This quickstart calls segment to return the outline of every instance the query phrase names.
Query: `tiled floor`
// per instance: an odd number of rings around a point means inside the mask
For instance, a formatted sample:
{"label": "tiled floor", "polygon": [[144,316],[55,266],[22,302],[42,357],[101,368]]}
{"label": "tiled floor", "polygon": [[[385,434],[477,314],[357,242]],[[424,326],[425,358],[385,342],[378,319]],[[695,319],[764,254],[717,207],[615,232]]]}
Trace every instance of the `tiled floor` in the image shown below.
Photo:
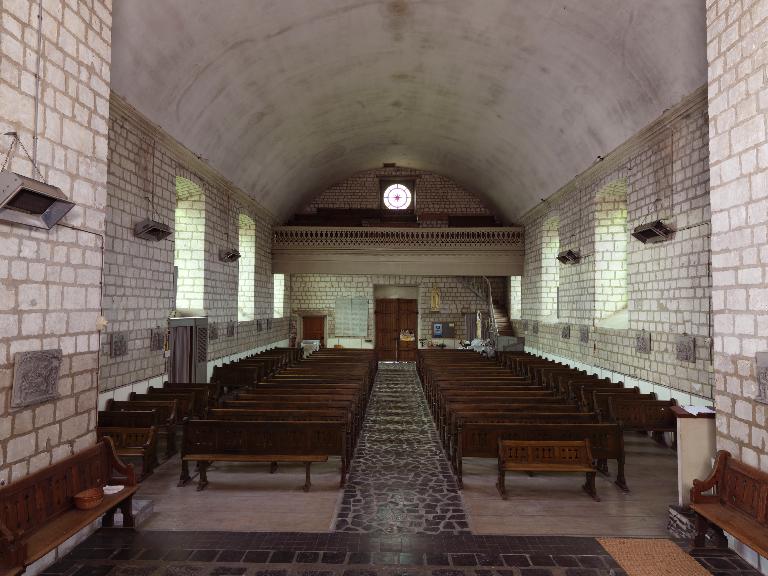
{"label": "tiled floor", "polygon": [[348,481],[334,527],[336,531],[379,533],[457,533],[468,532],[469,527],[458,487],[442,449],[419,383],[414,364],[382,363],[379,368],[363,429],[352,464]]}
{"label": "tiled floor", "polygon": [[[536,537],[404,534],[398,535],[338,533],[278,533],[127,531],[113,529],[100,531],[79,546],[66,558],[48,569],[44,574],[52,576],[269,576],[392,576],[406,574],[434,576],[621,576],[625,574],[595,539],[574,537]],[[694,550],[692,555],[717,576],[760,576],[732,552],[724,550]]]}
{"label": "tiled floor", "polygon": [[[316,514],[328,522],[328,502],[316,509],[294,498],[282,521],[296,527],[286,531],[269,530],[259,521],[278,522],[283,510],[244,497],[250,476],[220,474],[202,494],[189,490],[171,523],[176,530],[137,530],[103,529],[75,548],[71,554],[43,572],[47,576],[532,576],[626,576],[606,550],[592,537],[570,536],[505,536],[472,534],[469,528],[462,499],[439,443],[413,366],[382,364],[349,478],[332,532],[307,530]],[[689,552],[715,576],[755,576],[759,575],[732,551],[707,549]],[[244,517],[249,531],[230,530],[188,531],[183,528],[204,526],[211,517],[214,525],[238,526]],[[528,493],[510,511],[501,513],[516,522],[516,512],[532,496]],[[550,519],[548,529],[568,528],[557,514]],[[618,517],[630,511],[619,498],[613,506]],[[212,498],[214,481],[220,485],[218,499]],[[234,495],[234,507],[218,507]],[[606,535],[615,535],[613,524],[607,523]],[[298,499],[302,494],[291,489],[289,495]],[[273,475],[268,483],[277,483],[280,479]],[[649,439],[639,439],[655,450]],[[592,502],[584,498],[584,506],[594,506]],[[486,475],[478,468],[478,479]],[[288,470],[284,480],[294,477]],[[591,516],[599,523],[599,512]],[[658,455],[671,459],[669,452]]]}

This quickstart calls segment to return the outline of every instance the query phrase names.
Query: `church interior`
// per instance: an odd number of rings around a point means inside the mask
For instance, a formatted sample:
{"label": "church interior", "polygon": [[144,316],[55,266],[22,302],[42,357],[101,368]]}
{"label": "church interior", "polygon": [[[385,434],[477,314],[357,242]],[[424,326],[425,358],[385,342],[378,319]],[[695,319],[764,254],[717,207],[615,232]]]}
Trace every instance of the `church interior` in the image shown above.
{"label": "church interior", "polygon": [[768,0],[0,0],[0,576],[744,576],[768,573]]}

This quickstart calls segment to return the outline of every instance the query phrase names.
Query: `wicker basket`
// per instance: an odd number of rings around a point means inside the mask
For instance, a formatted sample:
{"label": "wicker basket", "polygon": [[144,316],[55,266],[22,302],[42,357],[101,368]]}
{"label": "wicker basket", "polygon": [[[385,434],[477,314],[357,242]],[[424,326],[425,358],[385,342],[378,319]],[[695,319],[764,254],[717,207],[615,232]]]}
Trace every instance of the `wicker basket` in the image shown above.
{"label": "wicker basket", "polygon": [[90,488],[79,493],[74,496],[74,502],[77,509],[83,510],[87,510],[95,508],[103,501],[104,495],[102,488],[98,487],[99,488]]}

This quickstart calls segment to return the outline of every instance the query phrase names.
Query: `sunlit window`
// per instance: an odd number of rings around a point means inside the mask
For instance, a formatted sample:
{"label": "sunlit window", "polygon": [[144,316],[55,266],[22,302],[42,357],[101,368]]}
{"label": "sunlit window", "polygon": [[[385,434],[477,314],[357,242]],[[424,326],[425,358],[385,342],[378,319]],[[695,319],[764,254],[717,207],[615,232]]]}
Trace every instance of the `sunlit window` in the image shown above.
{"label": "sunlit window", "polygon": [[388,209],[395,210],[402,210],[407,209],[410,207],[412,200],[412,195],[410,190],[405,186],[401,184],[393,184],[386,188],[384,192],[383,199],[384,206]]}

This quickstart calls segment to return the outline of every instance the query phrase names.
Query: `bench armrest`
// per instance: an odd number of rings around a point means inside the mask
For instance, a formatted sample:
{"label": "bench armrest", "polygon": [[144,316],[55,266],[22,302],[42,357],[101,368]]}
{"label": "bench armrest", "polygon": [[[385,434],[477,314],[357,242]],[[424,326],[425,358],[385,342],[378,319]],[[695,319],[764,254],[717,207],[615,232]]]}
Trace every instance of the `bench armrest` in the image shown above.
{"label": "bench armrest", "polygon": [[131,486],[136,486],[136,478],[134,469],[132,464],[125,464],[117,455],[112,439],[105,435],[102,440],[107,446],[109,451],[110,461],[112,468],[126,477],[125,484]]}
{"label": "bench armrest", "polygon": [[4,573],[15,574],[23,572],[26,559],[26,543],[12,533],[10,529],[0,522],[0,572]]}
{"label": "bench armrest", "polygon": [[706,479],[702,480],[694,479],[690,494],[690,499],[692,503],[703,503],[716,501],[718,497],[710,495],[702,494],[713,489],[717,489],[720,482],[728,460],[732,456],[729,452],[722,450],[717,453],[714,467],[711,473]]}
{"label": "bench armrest", "polygon": [[151,425],[150,430],[145,443],[143,446],[143,449],[146,450],[150,449],[156,442],[156,427]]}

